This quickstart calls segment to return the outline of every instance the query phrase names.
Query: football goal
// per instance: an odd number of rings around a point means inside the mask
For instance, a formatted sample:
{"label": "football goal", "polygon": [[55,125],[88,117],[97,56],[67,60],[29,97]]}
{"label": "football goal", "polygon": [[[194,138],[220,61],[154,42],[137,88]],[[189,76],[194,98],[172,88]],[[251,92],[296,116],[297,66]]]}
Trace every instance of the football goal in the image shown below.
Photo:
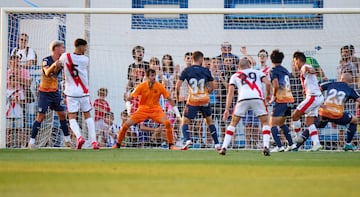
{"label": "football goal", "polygon": [[[337,68],[341,62],[340,48],[344,46],[360,49],[360,8],[327,8],[321,4],[301,7],[299,3],[286,5],[270,4],[263,5],[243,4],[236,0],[234,4],[214,5],[210,8],[193,7],[182,1],[173,1],[178,3],[157,1],[152,4],[136,4],[129,8],[1,8],[0,63],[1,78],[0,83],[1,96],[0,113],[0,148],[26,148],[38,109],[38,93],[42,72],[43,58],[52,55],[48,45],[54,40],[64,40],[67,53],[73,51],[73,43],[76,38],[85,38],[88,42],[88,47],[91,99],[93,103],[99,96],[97,91],[104,87],[108,92],[104,99],[110,104],[110,110],[95,108],[91,111],[97,122],[98,141],[105,147],[113,142],[111,132],[116,132],[104,115],[108,110],[114,113],[114,123],[122,125],[122,112],[126,109],[124,95],[134,89],[143,79],[143,73],[149,66],[158,70],[159,79],[174,96],[175,83],[186,64],[187,53],[198,50],[203,52],[207,60],[203,66],[209,66],[217,85],[211,96],[210,103],[220,142],[222,141],[228,121],[223,121],[222,116],[226,99],[226,92],[229,78],[236,69],[238,58],[250,55],[256,63],[255,68],[261,68],[262,64],[272,67],[269,57],[262,63],[259,52],[262,48],[269,54],[276,48],[285,54],[283,65],[295,75],[292,65],[292,54],[296,51],[303,51],[309,59],[309,63],[319,69],[319,81],[335,81],[338,77]],[[130,128],[124,144],[129,147],[160,147],[166,145],[165,128],[149,120]],[[261,126],[257,118],[250,113],[239,122],[231,148],[256,149],[261,148]],[[57,114],[49,109],[39,131],[36,142],[38,147],[63,147],[63,136]],[[320,130],[320,140],[326,149],[335,150],[343,146],[347,128],[329,124],[325,128]],[[194,148],[213,148],[213,143],[201,113],[192,123],[190,129]],[[174,133],[174,138],[178,145],[182,144],[183,138],[180,121],[176,119],[166,100],[161,100],[161,105],[172,122]],[[294,78],[293,88],[297,102],[303,99],[301,85]],[[181,99],[178,104],[182,113],[187,94],[185,85]],[[346,109],[356,114],[356,104],[352,101]],[[63,89],[61,73],[58,77],[60,93]],[[86,129],[85,122],[80,116],[79,120],[85,133]],[[135,99],[132,103],[133,113],[139,101]],[[13,55],[19,55],[19,61],[13,60]],[[311,145],[308,141],[303,148],[308,149]],[[357,134],[353,142],[357,144],[359,139]],[[143,56],[136,54],[139,50],[143,52]],[[102,111],[94,113],[95,109]],[[66,104],[65,98],[62,104]]]}

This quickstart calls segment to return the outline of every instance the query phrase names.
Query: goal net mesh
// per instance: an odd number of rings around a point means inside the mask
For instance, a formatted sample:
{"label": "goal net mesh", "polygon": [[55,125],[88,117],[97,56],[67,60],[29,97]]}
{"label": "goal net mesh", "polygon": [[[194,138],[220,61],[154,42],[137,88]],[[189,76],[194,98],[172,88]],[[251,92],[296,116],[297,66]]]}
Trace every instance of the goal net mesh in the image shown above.
{"label": "goal net mesh", "polygon": [[[8,44],[7,99],[7,110],[12,111],[6,115],[6,148],[26,147],[37,111],[38,88],[41,74],[42,59],[50,54],[49,43],[54,40],[64,40],[67,52],[73,52],[73,41],[77,38],[84,38],[88,40],[88,47],[91,101],[94,105],[91,115],[95,118],[99,144],[104,147],[110,147],[114,142],[113,134],[117,134],[118,129],[126,117],[122,112],[126,109],[124,96],[133,90],[136,85],[143,81],[144,67],[141,65],[156,62],[160,65],[151,65],[159,69],[159,79],[174,96],[175,83],[185,66],[187,52],[201,50],[209,60],[203,64],[211,70],[218,88],[211,95],[212,116],[217,129],[219,140],[222,142],[229,121],[223,122],[222,117],[226,100],[227,84],[230,76],[236,69],[237,58],[224,52],[228,51],[240,58],[246,55],[251,56],[256,63],[255,68],[261,68],[258,52],[263,48],[270,54],[273,49],[280,49],[285,55],[283,65],[294,74],[292,63],[292,53],[297,50],[303,51],[312,61],[312,66],[323,69],[323,76],[319,76],[320,81],[327,80],[336,81],[339,76],[337,70],[341,59],[340,48],[346,45],[360,47],[359,21],[359,15],[353,14],[178,14],[70,14],[66,12],[62,14],[52,13],[8,13]],[[147,120],[130,128],[123,143],[128,147],[158,147],[167,146],[164,126]],[[257,149],[262,148],[261,126],[259,120],[250,112],[238,124],[231,148],[236,149]],[[42,147],[63,147],[63,136],[56,113],[49,110],[38,134],[36,144]],[[329,124],[325,128],[319,130],[321,142],[327,150],[342,149],[347,128]],[[194,144],[192,148],[212,148],[214,145],[203,118],[200,113],[189,127]],[[180,147],[183,143],[183,136],[180,123],[175,117],[167,100],[161,100],[161,105],[172,123],[175,141]],[[133,4],[132,8],[188,8],[187,4],[158,1],[158,4]],[[16,69],[23,69],[20,74],[16,71],[10,71],[11,53],[16,49],[23,52],[20,64]],[[295,76],[292,82],[292,89],[297,102],[303,101],[302,89]],[[186,86],[182,86],[182,100],[178,103],[181,113],[184,107],[187,91]],[[345,109],[354,114],[359,113],[353,100]],[[85,137],[87,137],[86,125],[79,113],[79,121]],[[143,58],[134,55],[142,46],[144,50]],[[131,114],[136,110],[138,100],[133,100]],[[111,117],[106,111],[114,112],[113,126],[110,122]],[[238,5],[225,4],[224,8],[238,8]],[[15,76],[15,85],[10,85],[11,74]],[[104,106],[101,99],[106,99],[111,109]],[[59,76],[59,91],[64,90],[61,86],[63,78]],[[306,141],[304,148],[311,148],[311,141]],[[23,32],[28,35],[27,40],[21,40]],[[265,64],[271,67],[271,60],[267,57]],[[14,92],[14,88],[20,90],[24,96]],[[353,142],[358,144],[358,136],[356,135]],[[251,8],[251,4],[246,4],[246,8]],[[289,116],[287,124],[292,123]],[[358,84],[354,83],[353,87],[357,88]],[[26,55],[26,47],[30,48]],[[30,54],[32,49],[35,54]],[[357,80],[357,75],[353,78]]]}

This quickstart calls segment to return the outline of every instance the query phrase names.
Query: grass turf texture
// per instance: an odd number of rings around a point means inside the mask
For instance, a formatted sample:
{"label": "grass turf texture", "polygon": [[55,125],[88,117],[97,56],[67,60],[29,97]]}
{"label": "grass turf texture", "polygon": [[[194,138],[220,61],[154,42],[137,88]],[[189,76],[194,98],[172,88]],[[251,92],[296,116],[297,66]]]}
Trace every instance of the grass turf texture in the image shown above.
{"label": "grass turf texture", "polygon": [[345,196],[359,196],[360,168],[360,152],[298,152],[274,153],[269,157],[264,157],[260,151],[228,151],[226,156],[222,156],[212,150],[171,151],[163,149],[123,149],[113,150],[105,149],[98,151],[88,150],[50,149],[28,150],[20,150],[2,149],[0,153],[0,196],[8,197],[75,196],[97,197],[102,196],[144,196],[148,197],[157,196],[194,196],[198,197],[225,196]]}

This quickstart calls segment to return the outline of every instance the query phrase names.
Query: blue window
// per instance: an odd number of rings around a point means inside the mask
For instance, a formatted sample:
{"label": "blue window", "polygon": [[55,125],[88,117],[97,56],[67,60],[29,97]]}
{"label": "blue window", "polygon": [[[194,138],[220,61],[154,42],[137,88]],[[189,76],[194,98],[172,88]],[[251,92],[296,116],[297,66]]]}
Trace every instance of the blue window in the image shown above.
{"label": "blue window", "polygon": [[[132,14],[132,29],[188,29],[188,18],[187,14],[162,14],[164,15],[156,14]],[[163,9],[170,8],[188,8],[188,0],[132,0],[132,8],[165,8]]]}
{"label": "blue window", "polygon": [[[323,15],[321,14],[253,14],[224,14],[224,29],[247,29],[251,30],[266,29],[323,29]],[[323,0],[224,0],[224,8],[292,8],[323,8]]]}

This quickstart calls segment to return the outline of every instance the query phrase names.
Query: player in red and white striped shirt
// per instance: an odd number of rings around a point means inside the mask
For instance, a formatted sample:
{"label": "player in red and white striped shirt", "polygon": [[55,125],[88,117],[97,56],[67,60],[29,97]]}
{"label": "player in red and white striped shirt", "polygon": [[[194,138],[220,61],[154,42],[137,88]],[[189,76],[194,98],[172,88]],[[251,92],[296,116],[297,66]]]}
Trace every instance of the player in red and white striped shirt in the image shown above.
{"label": "player in red and white striped shirt", "polygon": [[[222,147],[219,153],[225,156],[227,147],[230,143],[232,136],[234,136],[236,126],[242,117],[244,117],[248,110],[252,110],[259,119],[262,125],[263,144],[264,148],[263,152],[266,157],[270,155],[269,147],[270,139],[270,128],[269,124],[268,115],[264,98],[268,101],[270,101],[270,82],[263,72],[252,68],[249,59],[245,57],[239,60],[239,70],[234,74],[230,78],[225,110],[223,116],[223,120],[227,119],[229,115],[229,111],[230,105],[234,96],[234,92],[236,87],[238,90],[238,98],[236,106],[235,106],[230,125],[227,128],[226,133]],[[263,81],[266,85],[266,96],[263,96],[264,94],[261,88]]]}
{"label": "player in red and white striped shirt", "polygon": [[318,129],[316,127],[314,123],[316,118],[318,115],[318,111],[320,107],[324,101],[324,98],[320,89],[317,78],[315,69],[310,65],[306,64],[306,57],[303,52],[296,51],[293,55],[293,61],[295,65],[300,71],[300,76],[301,82],[305,95],[305,99],[297,106],[296,110],[292,113],[293,125],[296,132],[301,128],[301,124],[300,119],[303,114],[305,114],[305,126],[304,134],[309,133],[311,137],[313,144],[312,151],[317,151],[323,148],[322,147],[319,141]]}
{"label": "player in red and white striped shirt", "polygon": [[61,55],[60,60],[64,68],[65,80],[65,88],[64,92],[66,96],[66,102],[70,127],[75,134],[77,138],[76,149],[81,149],[83,144],[85,143],[85,139],[82,137],[80,128],[76,120],[77,116],[77,112],[83,112],[87,126],[91,143],[93,149],[99,149],[96,139],[95,126],[94,120],[91,116],[90,111],[92,107],[89,94],[88,71],[89,58],[84,55],[87,48],[87,41],[83,39],[79,38],[74,41],[75,48],[73,53],[65,53]]}

